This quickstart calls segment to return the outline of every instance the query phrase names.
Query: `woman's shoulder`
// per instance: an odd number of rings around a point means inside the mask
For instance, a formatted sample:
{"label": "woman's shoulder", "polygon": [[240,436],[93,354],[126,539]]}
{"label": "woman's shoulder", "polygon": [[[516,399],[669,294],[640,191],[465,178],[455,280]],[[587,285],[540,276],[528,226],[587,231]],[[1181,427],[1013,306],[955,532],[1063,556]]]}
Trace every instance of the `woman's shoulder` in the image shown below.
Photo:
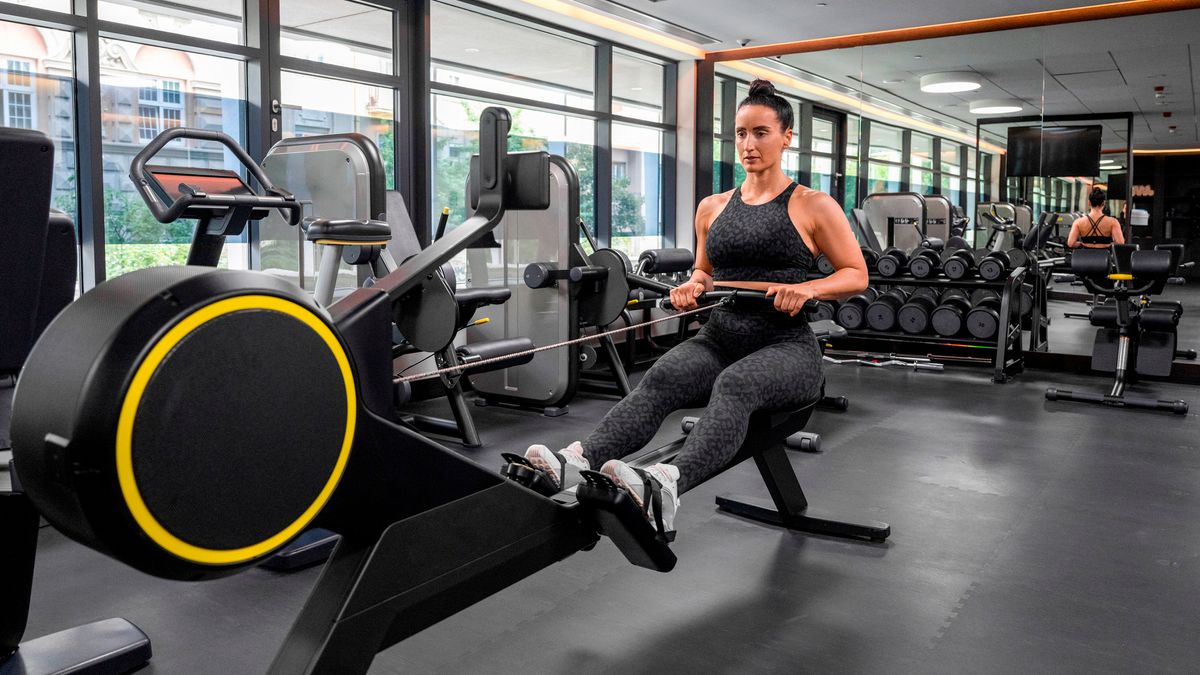
{"label": "woman's shoulder", "polygon": [[830,194],[798,184],[789,199],[789,210],[796,210],[804,212],[810,212],[826,210],[842,211],[842,207]]}
{"label": "woman's shoulder", "polygon": [[726,192],[710,195],[701,200],[696,209],[696,219],[698,224],[706,228],[728,204],[734,194],[734,190],[730,190]]}

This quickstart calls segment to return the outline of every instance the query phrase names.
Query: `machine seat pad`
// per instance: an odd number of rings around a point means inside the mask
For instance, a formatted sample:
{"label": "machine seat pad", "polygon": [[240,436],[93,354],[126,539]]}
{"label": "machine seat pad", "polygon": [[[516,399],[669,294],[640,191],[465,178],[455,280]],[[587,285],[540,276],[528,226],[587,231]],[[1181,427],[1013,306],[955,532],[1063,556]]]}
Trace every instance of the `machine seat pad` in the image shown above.
{"label": "machine seat pad", "polygon": [[306,233],[307,240],[313,242],[324,240],[340,241],[367,244],[385,242],[390,240],[392,236],[390,227],[386,222],[377,220],[359,220],[351,219],[333,220],[322,218],[318,218],[309,221]]}

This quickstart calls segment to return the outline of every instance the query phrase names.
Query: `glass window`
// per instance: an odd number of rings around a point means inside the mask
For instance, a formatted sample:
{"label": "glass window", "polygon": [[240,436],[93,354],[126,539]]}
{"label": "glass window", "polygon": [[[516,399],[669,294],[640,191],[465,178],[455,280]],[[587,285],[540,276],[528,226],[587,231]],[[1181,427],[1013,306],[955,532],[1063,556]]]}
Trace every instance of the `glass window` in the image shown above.
{"label": "glass window", "polygon": [[947,173],[957,175],[961,175],[961,145],[942,140],[940,154],[940,166],[939,170],[943,173]]}
{"label": "glass window", "polygon": [[164,129],[182,126],[183,112],[183,100],[181,90],[181,82],[173,80],[160,80],[149,86],[140,87],[138,112],[139,128],[139,140],[150,141]]}
{"label": "glass window", "polygon": [[[466,216],[465,187],[471,155],[478,153],[478,119],[488,103],[444,95],[434,94],[433,99],[432,161],[433,169],[433,227],[443,208],[451,208],[449,220],[451,224],[464,222]],[[591,120],[544,111],[507,106],[513,117],[508,146],[509,151],[542,150],[565,157],[571,163],[578,174],[580,185],[580,215],[591,230],[595,232],[594,185],[595,158],[594,151],[595,123]]]}
{"label": "glass window", "polygon": [[208,0],[200,7],[193,8],[183,3],[149,0],[100,0],[98,4],[98,19],[127,25],[224,42],[244,44],[243,19],[243,2],[239,0]]}
{"label": "glass window", "polygon": [[833,161],[831,157],[813,156],[811,160],[812,183],[809,187],[816,190],[830,194],[832,190],[833,178]]}
{"label": "glass window", "polygon": [[663,238],[662,215],[662,155],[663,133],[658,130],[614,123],[612,133],[612,198],[611,217],[612,247],[624,251],[634,260],[644,250],[661,247]]}
{"label": "glass window", "polygon": [[858,207],[859,148],[860,130],[860,117],[853,115],[847,115],[847,131],[845,144],[846,152],[845,186],[843,200],[843,206],[849,217],[851,210]]}
{"label": "glass window", "polygon": [[378,145],[386,170],[387,189],[394,189],[394,91],[389,88],[349,81],[339,80],[284,71],[281,75],[282,123],[282,134],[284,138],[352,132],[364,134]]}
{"label": "glass window", "polygon": [[852,209],[858,208],[858,187],[859,165],[858,160],[846,159],[846,166],[845,189],[843,200],[843,207],[848,217]]}
{"label": "glass window", "polygon": [[868,195],[883,192],[898,192],[901,188],[901,166],[892,165],[875,162],[868,162],[868,184],[867,189]]}
{"label": "glass window", "polygon": [[978,174],[977,170],[978,154],[974,149],[968,148],[967,156],[968,158],[968,165],[966,186],[966,207],[969,217],[973,217],[975,205],[977,201],[977,194],[976,194]]}
{"label": "glass window", "polygon": [[34,95],[33,64],[31,60],[7,58],[5,68],[0,86],[3,91],[3,112],[1,110],[3,126],[27,129],[34,129]]}
{"label": "glass window", "polygon": [[898,163],[903,161],[902,147],[903,133],[901,129],[881,124],[873,121],[870,126],[870,141],[868,157],[872,159]]}
{"label": "glass window", "polygon": [[45,10],[61,12],[71,12],[71,0],[16,0],[17,4]]}
{"label": "glass window", "polygon": [[35,129],[47,134],[55,145],[52,205],[66,212],[78,223],[74,142],[74,79],[72,61],[73,43],[71,33],[16,23],[0,21],[0,50],[8,55],[0,58],[0,126]]}
{"label": "glass window", "polygon": [[[393,113],[394,92],[390,88],[283,71],[281,75],[282,137],[289,138],[351,132],[363,134],[376,143],[384,164],[386,188],[393,189],[395,152]],[[263,269],[300,282],[308,289],[315,285],[315,275],[326,248],[305,241],[299,229],[286,224],[282,219],[273,216],[260,224],[260,260]],[[337,288],[353,288],[356,284],[356,271],[343,261],[339,268]]]}
{"label": "glass window", "polygon": [[961,190],[962,180],[960,176],[945,174],[941,174],[940,187],[940,193],[950,199],[953,204],[959,204],[961,200]]}
{"label": "glass window", "polygon": [[614,50],[612,70],[612,113],[616,115],[656,122],[663,122],[663,113],[665,68],[662,64],[651,62],[619,50]]}
{"label": "glass window", "polygon": [[727,81],[717,77],[714,87],[713,99],[714,121],[713,130],[715,135],[720,135],[726,132],[722,127],[723,121],[723,108],[722,104],[723,98],[723,93],[727,85]]}
{"label": "glass window", "polygon": [[721,162],[722,150],[722,141],[714,137],[713,144],[712,162],[713,186],[712,194],[718,194],[722,192],[721,177],[720,177],[722,166]]}
{"label": "glass window", "polygon": [[595,51],[593,46],[483,14],[435,2],[431,6],[431,81],[475,89],[501,96],[510,96],[586,109],[594,109]]}
{"label": "glass window", "polygon": [[786,175],[794,181],[800,182],[800,153],[790,150],[785,150],[781,158],[781,166]]}
{"label": "glass window", "polygon": [[376,72],[390,74],[393,70],[393,16],[391,11],[346,0],[280,0],[280,54],[318,62]]}
{"label": "glass window", "polygon": [[933,169],[933,141],[932,137],[914,132],[911,135],[911,148],[909,162],[912,166],[928,169]]}
{"label": "glass window", "polygon": [[930,195],[934,194],[934,176],[933,172],[921,169],[914,168],[910,170],[910,191],[917,192],[926,195]]}
{"label": "glass window", "polygon": [[833,154],[834,125],[832,121],[814,117],[813,122],[811,151],[826,154]]}
{"label": "glass window", "polygon": [[[142,267],[183,264],[196,223],[187,219],[168,224],[157,223],[127,177],[132,157],[163,128],[180,125],[224,132],[239,142],[244,142],[244,64],[240,61],[101,37],[100,49],[120,67],[106,67],[101,76],[101,110],[106,274],[111,278]],[[205,168],[241,169],[219,143],[177,140],[158,153],[153,161],[159,164]],[[226,241],[221,266],[246,269],[248,262],[248,248],[244,234],[236,241]]]}

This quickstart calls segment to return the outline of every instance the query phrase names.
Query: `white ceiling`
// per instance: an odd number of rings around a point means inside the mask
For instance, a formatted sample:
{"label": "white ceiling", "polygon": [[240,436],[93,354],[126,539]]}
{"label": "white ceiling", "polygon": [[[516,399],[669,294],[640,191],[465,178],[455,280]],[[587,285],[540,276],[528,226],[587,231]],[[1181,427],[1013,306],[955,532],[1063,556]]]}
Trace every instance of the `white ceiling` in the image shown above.
{"label": "white ceiling", "polygon": [[[904,108],[972,127],[977,116],[968,113],[968,101],[987,98],[1015,98],[1023,100],[1026,114],[1061,115],[1120,112],[1135,112],[1134,143],[1136,148],[1164,148],[1197,145],[1196,95],[1200,88],[1200,9],[1178,12],[1013,31],[875,46],[866,48],[781,56],[780,61],[810,73],[856,89]],[[923,94],[919,89],[920,76],[933,71],[975,70],[985,79],[983,88],[963,94]],[[1124,122],[1106,125],[1105,147],[1125,146]],[[1167,88],[1163,105],[1157,105],[1154,86]],[[1177,125],[1176,134],[1167,133],[1170,124]],[[1162,117],[1163,111],[1173,113],[1170,119]]]}
{"label": "white ceiling", "polygon": [[720,40],[720,44],[703,46],[708,51],[737,47],[737,40],[747,38],[755,45],[799,40],[990,17],[1019,13],[1058,9],[1094,4],[1107,4],[1113,0],[824,0],[825,7],[819,6],[820,0],[759,0],[738,4],[722,0],[610,0],[616,3]]}

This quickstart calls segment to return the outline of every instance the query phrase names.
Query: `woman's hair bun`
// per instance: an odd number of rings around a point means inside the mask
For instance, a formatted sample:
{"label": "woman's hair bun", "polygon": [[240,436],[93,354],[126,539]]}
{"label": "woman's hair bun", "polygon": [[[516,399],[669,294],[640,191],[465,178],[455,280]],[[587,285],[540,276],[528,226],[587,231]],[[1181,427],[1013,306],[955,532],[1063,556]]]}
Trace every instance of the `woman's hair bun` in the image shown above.
{"label": "woman's hair bun", "polygon": [[776,89],[771,81],[763,79],[755,79],[749,86],[748,97],[764,96],[769,97],[777,95]]}

